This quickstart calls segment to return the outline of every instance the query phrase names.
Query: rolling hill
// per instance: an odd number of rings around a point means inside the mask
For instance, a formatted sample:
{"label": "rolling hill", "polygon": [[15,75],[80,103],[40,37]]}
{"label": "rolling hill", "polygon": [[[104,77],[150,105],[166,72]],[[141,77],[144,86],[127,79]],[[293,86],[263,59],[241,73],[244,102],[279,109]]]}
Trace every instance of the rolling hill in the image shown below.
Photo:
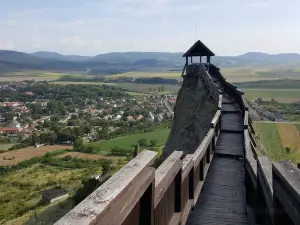
{"label": "rolling hill", "polygon": [[[9,71],[25,69],[52,70],[86,71],[88,69],[104,73],[114,73],[118,71],[145,70],[166,70],[181,71],[184,61],[182,57],[182,53],[154,52],[115,52],[97,55],[93,57],[76,55],[64,55],[54,52],[48,52],[42,51],[30,54],[21,52],[2,50],[0,50],[0,72],[4,72]],[[258,52],[251,52],[238,56],[217,56],[212,58],[212,62],[218,66],[223,67],[229,67],[242,66],[273,65],[278,64],[282,65],[294,63],[300,66],[300,55],[296,53],[285,53],[272,55]]]}

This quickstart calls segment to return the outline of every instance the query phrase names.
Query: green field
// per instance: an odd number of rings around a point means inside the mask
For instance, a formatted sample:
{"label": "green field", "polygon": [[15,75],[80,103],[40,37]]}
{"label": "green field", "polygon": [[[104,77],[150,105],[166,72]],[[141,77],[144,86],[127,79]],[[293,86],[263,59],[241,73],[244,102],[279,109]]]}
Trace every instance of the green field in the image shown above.
{"label": "green field", "polygon": [[290,69],[286,69],[277,65],[270,65],[266,66],[259,66],[255,67],[251,66],[235,67],[228,67],[222,68],[221,66],[221,72],[229,82],[251,82],[265,80],[291,79],[300,79],[300,71],[298,71],[298,68],[293,69],[293,66],[290,66]]}
{"label": "green field", "polygon": [[270,89],[242,89],[242,91],[244,91],[247,98],[247,99],[251,100],[255,99],[260,98],[264,100],[269,100],[274,99],[279,102],[295,102],[300,101],[300,89],[276,89],[278,90]]}
{"label": "green field", "polygon": [[296,124],[294,125],[299,131],[300,133],[300,124]]}
{"label": "green field", "polygon": [[255,128],[258,132],[259,137],[262,142],[265,151],[268,156],[273,159],[277,161],[278,161],[283,158],[283,148],[279,134],[277,130],[276,124],[255,123]]}
{"label": "green field", "polygon": [[0,151],[6,151],[15,144],[4,143],[0,143]]}
{"label": "green field", "polygon": [[[256,136],[260,141],[261,145],[266,153],[271,159],[275,161],[286,160],[290,160],[296,163],[300,162],[300,153],[299,144],[300,138],[299,133],[293,126],[297,127],[299,131],[300,127],[298,123],[298,125],[289,124],[263,123],[256,122],[254,125],[257,132]],[[287,146],[291,147],[291,151],[288,153],[284,150]],[[280,131],[281,128],[281,133]]]}
{"label": "green field", "polygon": [[22,70],[24,71],[14,72],[4,73],[0,74],[0,82],[23,81],[21,80],[30,80],[35,79],[33,80],[39,81],[43,80],[52,81],[58,79],[62,76],[67,75],[72,75],[77,76],[81,74],[73,73],[74,72],[66,73],[57,72],[47,71],[40,71]]}
{"label": "green field", "polygon": [[168,78],[179,79],[181,77],[181,73],[179,72],[144,72],[135,71],[131,72],[128,72],[120,74],[110,75],[112,76],[106,76],[110,78],[121,77],[129,77],[138,78],[155,77],[159,77]]}
{"label": "green field", "polygon": [[162,94],[171,93],[177,93],[180,87],[179,85],[166,85],[158,84],[160,85],[150,84],[146,84],[126,83],[113,83],[93,82],[72,82],[58,81],[54,81],[53,84],[65,85],[72,84],[91,85],[113,85],[113,86],[121,88],[125,90],[130,94],[135,95],[140,95],[137,93],[148,92],[150,87],[151,89],[164,87],[164,92],[162,92]]}
{"label": "green field", "polygon": [[99,153],[108,154],[112,148],[119,148],[123,150],[129,151],[133,151],[135,143],[136,145],[139,139],[145,139],[148,141],[152,140],[156,140],[157,141],[159,146],[164,145],[166,142],[170,132],[170,130],[157,130],[159,131],[155,131],[147,133],[142,133],[125,136],[114,139],[100,141],[88,144],[89,145],[93,146],[94,148],[98,149]]}

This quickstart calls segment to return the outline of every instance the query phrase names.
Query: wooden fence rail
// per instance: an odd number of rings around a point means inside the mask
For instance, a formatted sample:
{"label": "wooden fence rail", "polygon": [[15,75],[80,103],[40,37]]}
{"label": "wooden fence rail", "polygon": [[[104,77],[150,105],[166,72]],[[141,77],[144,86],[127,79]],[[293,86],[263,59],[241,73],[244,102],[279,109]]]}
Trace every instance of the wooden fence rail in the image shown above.
{"label": "wooden fence rail", "polygon": [[212,159],[217,139],[220,132],[220,122],[221,114],[218,110],[211,123],[211,127],[208,133],[194,154],[190,154],[183,156],[183,152],[179,151],[174,152],[155,170],[152,165],[157,153],[150,151],[143,151],[139,154],[106,182],[72,210],[56,223],[56,225],[92,225],[90,224],[112,225],[185,225],[189,214],[196,203],[201,191],[208,170]]}
{"label": "wooden fence rail", "polygon": [[[256,149],[257,145],[253,135],[255,131],[253,127],[252,121],[248,114],[249,106],[244,96],[237,92],[234,94],[236,101],[240,104],[240,108],[243,110],[244,120],[244,128],[245,148],[244,155],[246,195],[246,201],[248,206],[251,205],[255,213],[256,224],[272,224],[277,225],[281,224],[290,225],[296,225],[300,224],[300,170],[290,161],[273,162],[268,157],[259,155]],[[230,86],[227,88],[231,89],[231,93],[234,93],[235,88]],[[253,199],[255,203],[253,206]]]}
{"label": "wooden fence rail", "polygon": [[[140,153],[105,183],[56,223],[56,225],[148,225],[185,225],[189,214],[199,198],[214,152],[221,126],[222,95],[219,99],[218,110],[211,123],[211,127],[204,139],[194,153],[184,156],[183,152],[175,151],[155,170],[152,165],[158,153],[146,150]],[[257,145],[253,136],[255,133],[249,113],[249,106],[241,91],[221,77],[221,83],[226,93],[230,95],[239,104],[244,120],[244,161],[245,171],[246,201],[255,212],[257,224],[300,225],[300,170],[289,161],[285,161],[277,163],[264,156],[260,156],[256,150]]]}

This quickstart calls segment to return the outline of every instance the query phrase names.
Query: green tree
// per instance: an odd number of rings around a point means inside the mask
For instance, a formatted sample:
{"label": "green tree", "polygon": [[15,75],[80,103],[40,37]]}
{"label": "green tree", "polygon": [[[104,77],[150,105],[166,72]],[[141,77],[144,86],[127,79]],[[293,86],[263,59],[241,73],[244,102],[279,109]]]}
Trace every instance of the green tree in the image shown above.
{"label": "green tree", "polygon": [[80,137],[76,139],[73,146],[73,151],[82,152],[84,152],[84,143],[82,138]]}
{"label": "green tree", "polygon": [[140,144],[140,146],[148,146],[148,143],[146,139],[143,138],[138,140],[138,144]]}
{"label": "green tree", "polygon": [[153,148],[154,147],[158,145],[158,141],[156,140],[150,140],[150,144]]}

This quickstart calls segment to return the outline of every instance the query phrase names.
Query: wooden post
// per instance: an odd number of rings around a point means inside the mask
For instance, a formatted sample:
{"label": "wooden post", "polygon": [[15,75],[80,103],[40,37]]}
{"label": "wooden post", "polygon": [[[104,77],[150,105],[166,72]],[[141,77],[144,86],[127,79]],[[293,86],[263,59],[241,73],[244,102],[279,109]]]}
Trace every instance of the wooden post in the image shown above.
{"label": "wooden post", "polygon": [[186,56],[186,70],[188,66],[188,56]]}
{"label": "wooden post", "polygon": [[191,55],[191,65],[193,62],[193,57]]}
{"label": "wooden post", "polygon": [[298,169],[300,169],[300,163],[298,163],[297,166]]}
{"label": "wooden post", "polygon": [[278,163],[274,161],[272,165],[273,191],[273,220],[275,225],[283,224],[286,225],[291,225],[300,224],[300,182],[299,178],[300,176],[300,172],[296,166],[290,161],[282,161]]}
{"label": "wooden post", "polygon": [[200,162],[199,168],[200,172],[200,181],[204,181],[204,165],[205,167],[204,162],[204,158],[202,158]]}
{"label": "wooden post", "polygon": [[178,173],[175,178],[175,212],[181,212],[183,211],[183,207],[184,207],[182,204],[181,198],[182,176],[182,168]]}
{"label": "wooden post", "polygon": [[153,182],[148,188],[140,200],[140,222],[139,224],[152,225],[154,225],[154,190],[155,186]]}
{"label": "wooden post", "polygon": [[139,144],[136,144],[135,146],[134,153],[134,157],[136,157],[139,153]]}

